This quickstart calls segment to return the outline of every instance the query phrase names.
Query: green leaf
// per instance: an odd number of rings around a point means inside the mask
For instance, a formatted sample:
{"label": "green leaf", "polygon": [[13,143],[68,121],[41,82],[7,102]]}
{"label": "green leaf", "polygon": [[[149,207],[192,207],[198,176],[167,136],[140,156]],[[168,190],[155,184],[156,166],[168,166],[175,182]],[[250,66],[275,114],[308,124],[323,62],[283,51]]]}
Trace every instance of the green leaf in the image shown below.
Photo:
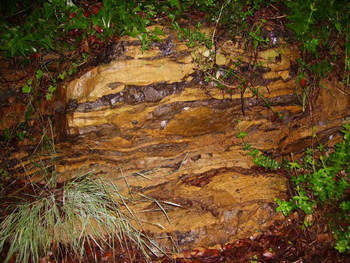
{"label": "green leaf", "polygon": [[155,31],[154,29],[153,34],[158,35],[166,36],[165,35],[165,34],[159,27],[155,27]]}
{"label": "green leaf", "polygon": [[25,132],[20,132],[17,134],[20,140],[23,141],[25,136]]}
{"label": "green leaf", "polygon": [[3,137],[4,135],[5,139],[10,139],[10,132],[9,128],[5,128],[3,132]]}
{"label": "green leaf", "polygon": [[11,57],[14,57],[17,52],[18,48],[19,48],[19,44],[17,43],[18,39],[17,41],[16,36],[10,43],[10,51]]}
{"label": "green leaf", "polygon": [[52,93],[55,91],[56,91],[57,87],[52,85],[50,85],[48,90],[51,94]]}
{"label": "green leaf", "polygon": [[22,92],[24,93],[28,93],[27,94],[31,92],[32,88],[31,86],[26,84],[26,86],[25,84],[22,88]]}
{"label": "green leaf", "polygon": [[305,202],[301,203],[297,206],[307,214],[312,214],[314,211],[314,203],[312,202]]}
{"label": "green leaf", "polygon": [[18,49],[20,53],[24,56],[26,55],[25,50],[25,42],[24,41],[20,41],[18,46],[19,48]]}
{"label": "green leaf", "polygon": [[53,95],[52,93],[47,93],[46,96],[46,100],[49,101],[52,99]]}
{"label": "green leaf", "polygon": [[246,132],[239,132],[239,134],[235,137],[240,138],[245,138],[246,136]]}
{"label": "green leaf", "polygon": [[70,7],[75,7],[75,5],[72,0],[66,0],[66,3],[67,7],[68,7],[72,8]]}
{"label": "green leaf", "polygon": [[60,74],[59,73],[59,78],[62,80],[64,80],[65,77],[67,73],[68,72],[64,71]]}
{"label": "green leaf", "polygon": [[340,208],[344,211],[350,210],[350,201],[344,201],[340,204]]}
{"label": "green leaf", "polygon": [[73,23],[71,26],[72,29],[86,29],[88,24],[88,22],[86,21],[82,21],[80,20],[76,17],[75,17],[72,19]]}
{"label": "green leaf", "polygon": [[25,113],[25,118],[27,122],[31,119],[30,118],[31,114],[34,109],[33,105],[31,104],[32,105],[28,106],[28,108],[26,112]]}
{"label": "green leaf", "polygon": [[152,40],[157,42],[161,42],[161,38],[160,38],[156,36],[152,36]]}
{"label": "green leaf", "polygon": [[45,37],[47,38],[42,39],[42,43],[43,41],[46,45],[47,47],[47,51],[49,47],[50,48],[53,50],[54,50],[54,48],[52,44],[51,39],[50,37]]}
{"label": "green leaf", "polygon": [[256,49],[258,45],[258,42],[255,38],[253,41],[253,45],[254,49]]}
{"label": "green leaf", "polygon": [[142,44],[142,52],[144,52],[147,48],[148,50],[149,45],[148,47],[148,39],[147,34],[141,34],[137,36],[139,37],[138,38],[141,40]]}
{"label": "green leaf", "polygon": [[178,0],[171,0],[170,4],[173,6],[176,6],[180,11],[180,4]]}
{"label": "green leaf", "polygon": [[140,33],[140,31],[136,28],[138,27],[133,26],[132,29],[131,33],[129,30],[128,34],[133,37],[137,37]]}
{"label": "green leaf", "polygon": [[133,12],[134,10],[134,14],[135,13],[142,11],[141,10],[140,6],[136,6],[138,7],[134,8]]}
{"label": "green leaf", "polygon": [[[104,15],[102,15],[102,24],[104,29],[109,28],[110,28],[112,19],[112,18],[113,17],[108,14]],[[100,24],[99,22],[98,24]]]}
{"label": "green leaf", "polygon": [[296,162],[288,162],[288,164],[291,170],[292,169],[299,169],[302,167]]}
{"label": "green leaf", "polygon": [[[173,14],[168,14],[169,18],[173,21],[175,20],[175,15]],[[175,22],[173,23],[173,28],[174,26],[175,28],[177,24],[178,23],[176,22]],[[176,24],[174,24],[175,23],[176,23]]]}
{"label": "green leaf", "polygon": [[[251,149],[249,153],[247,154],[253,156],[255,159],[259,153],[260,153],[258,149],[253,149],[255,148]],[[260,164],[255,163],[258,165]]]}
{"label": "green leaf", "polygon": [[37,70],[36,76],[36,80],[39,81],[41,78],[43,74],[43,71],[41,70]]}
{"label": "green leaf", "polygon": [[276,198],[274,199],[278,206],[276,209],[276,213],[277,212],[281,211],[285,216],[288,216],[296,207],[293,201],[292,200],[288,202],[286,201],[281,201],[280,199]]}
{"label": "green leaf", "polygon": [[50,2],[44,2],[43,7],[44,5],[44,9],[46,20],[50,20],[49,19],[51,16],[54,10],[56,4],[54,2],[48,3]]}
{"label": "green leaf", "polygon": [[246,150],[250,150],[251,148],[251,144],[246,144],[243,149]]}

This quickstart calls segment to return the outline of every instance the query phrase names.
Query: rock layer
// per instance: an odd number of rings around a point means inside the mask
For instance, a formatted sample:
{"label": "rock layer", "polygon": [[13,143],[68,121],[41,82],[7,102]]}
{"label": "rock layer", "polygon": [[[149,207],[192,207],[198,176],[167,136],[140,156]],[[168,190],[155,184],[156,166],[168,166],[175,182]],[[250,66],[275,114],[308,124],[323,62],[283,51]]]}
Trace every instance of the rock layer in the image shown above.
{"label": "rock layer", "polygon": [[[232,69],[246,74],[254,90],[247,88],[244,93],[240,92],[238,83],[232,82],[234,87],[232,93],[227,93],[203,81],[203,74],[199,71],[204,62],[211,64],[208,50],[203,47],[191,49],[183,42],[177,40],[175,33],[169,31],[163,44],[154,44],[146,53],[141,53],[141,45],[135,39],[125,38],[118,44],[117,57],[108,63],[95,67],[70,83],[64,91],[66,114],[65,124],[59,123],[63,127],[67,127],[67,139],[56,145],[58,156],[57,170],[61,173],[61,181],[82,170],[94,170],[96,174],[108,174],[107,178],[112,180],[124,194],[138,193],[160,202],[164,211],[154,202],[142,203],[132,207],[138,212],[145,230],[152,234],[160,244],[169,247],[165,237],[171,236],[180,250],[201,246],[206,247],[256,235],[283,215],[275,213],[274,197],[286,198],[286,179],[280,173],[263,171],[255,168],[251,157],[243,149],[242,139],[235,138],[240,130],[247,133],[246,141],[263,152],[278,158],[294,152],[300,152],[312,143],[310,116],[304,112],[296,94],[296,73],[295,60],[300,53],[292,48],[271,47],[256,54],[248,54],[236,43],[229,41],[219,43],[216,55],[217,64],[223,69]],[[320,141],[326,141],[344,123],[349,114],[349,98],[329,87],[342,101],[341,106],[335,101],[323,101],[330,96],[321,91],[313,116]],[[272,108],[264,107],[266,101],[272,102]],[[105,59],[106,55],[101,55],[101,60]],[[276,117],[277,112],[283,119]]]}
{"label": "rock layer", "polygon": [[[204,82],[200,72],[203,64],[211,62],[206,47],[189,48],[175,37],[174,32],[168,32],[168,36],[163,45],[157,44],[145,53],[140,53],[140,45],[132,39],[122,40],[123,52],[115,61],[94,68],[69,84],[67,88],[68,132],[73,142],[61,143],[61,150],[73,147],[75,156],[64,159],[60,164],[61,171],[68,174],[83,164],[89,169],[94,168],[97,173],[109,173],[109,178],[122,188],[163,202],[167,215],[153,202],[135,207],[137,211],[152,211],[141,214],[145,229],[157,237],[172,236],[180,249],[227,243],[236,239],[257,235],[261,229],[271,224],[282,215],[275,214],[274,197],[284,198],[286,193],[286,179],[279,174],[254,170],[252,160],[242,149],[242,141],[236,138],[238,131],[238,119],[242,120],[239,128],[247,133],[247,141],[262,151],[275,156],[286,155],[293,151],[300,151],[310,144],[307,125],[299,125],[308,121],[296,94],[295,78],[297,73],[295,60],[300,53],[292,48],[272,47],[256,54],[248,54],[236,43],[229,41],[220,43],[216,52],[216,61],[221,68],[248,72],[250,85],[261,95],[255,97],[252,89],[246,89],[244,93],[239,92],[238,83],[230,95]],[[337,118],[330,117],[329,127],[332,131],[343,123],[350,101],[345,99],[343,107],[332,106],[333,112],[338,114]],[[272,103],[273,109],[265,108],[263,98]],[[324,139],[327,134],[323,128],[319,138]],[[282,121],[276,118],[276,112],[284,117]],[[245,105],[242,111],[242,96]],[[252,69],[253,60],[257,66]],[[317,125],[323,125],[319,119]],[[174,207],[168,203],[180,205]],[[125,180],[129,187],[125,188]]]}

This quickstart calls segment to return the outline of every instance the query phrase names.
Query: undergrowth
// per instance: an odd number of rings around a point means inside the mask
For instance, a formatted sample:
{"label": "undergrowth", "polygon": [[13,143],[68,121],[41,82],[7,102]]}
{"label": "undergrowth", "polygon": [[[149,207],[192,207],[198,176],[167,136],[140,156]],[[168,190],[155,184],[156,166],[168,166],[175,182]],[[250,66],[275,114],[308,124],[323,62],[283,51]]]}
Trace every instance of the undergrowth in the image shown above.
{"label": "undergrowth", "polygon": [[[340,252],[350,252],[350,203],[349,199],[350,193],[350,125],[348,122],[341,131],[343,134],[343,141],[335,145],[335,151],[327,155],[321,143],[318,148],[320,154],[318,157],[312,148],[308,148],[303,158],[300,162],[296,161],[287,162],[286,168],[294,172],[291,181],[294,186],[295,194],[289,201],[276,200],[278,207],[275,211],[282,211],[286,216],[294,210],[301,210],[307,214],[313,214],[316,209],[324,209],[325,213],[324,216],[328,219],[331,226],[334,237],[336,240],[335,248]],[[306,219],[303,223],[305,227],[309,226],[310,222]],[[325,214],[328,210],[330,215]]]}
{"label": "undergrowth", "polygon": [[[288,216],[291,212],[296,210],[301,211],[307,215],[313,215],[316,211],[320,212],[330,225],[333,236],[336,241],[334,247],[341,253],[350,253],[350,146],[350,124],[346,123],[341,131],[343,134],[343,140],[339,143],[335,145],[335,149],[331,153],[327,152],[324,146],[320,143],[316,151],[309,147],[300,161],[292,160],[283,165],[283,169],[294,172],[290,179],[293,186],[294,196],[288,201],[281,200],[277,198],[275,200],[278,206],[276,211]],[[247,150],[249,155],[253,155],[253,160],[256,165],[271,170],[278,169],[282,167],[278,162],[263,154],[258,150],[254,148],[244,140],[246,133],[240,130],[238,125],[239,132],[236,138],[242,138],[244,145],[244,150]],[[302,224],[304,229],[308,228],[312,224],[310,217],[306,216]]]}

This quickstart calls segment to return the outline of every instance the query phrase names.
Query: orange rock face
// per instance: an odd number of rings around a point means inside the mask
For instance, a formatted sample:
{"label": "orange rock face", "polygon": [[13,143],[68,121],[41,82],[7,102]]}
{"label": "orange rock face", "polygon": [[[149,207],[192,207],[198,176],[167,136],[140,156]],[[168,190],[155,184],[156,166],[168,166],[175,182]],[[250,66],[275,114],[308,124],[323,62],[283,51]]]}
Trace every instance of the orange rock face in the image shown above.
{"label": "orange rock face", "polygon": [[[177,39],[174,32],[168,31],[167,41],[162,44],[156,44],[144,53],[140,52],[140,44],[134,39],[122,39],[123,48],[117,59],[94,68],[67,85],[64,104],[66,108],[67,139],[56,145],[59,159],[57,166],[63,180],[82,170],[95,170],[95,174],[107,174],[106,179],[112,180],[125,195],[140,194],[158,200],[159,204],[152,202],[135,203],[132,209],[138,212],[144,229],[153,235],[159,244],[165,247],[171,246],[166,237],[171,236],[180,249],[189,249],[195,247],[207,247],[257,235],[266,227],[283,216],[275,213],[274,197],[285,198],[287,189],[285,177],[276,172],[265,172],[255,168],[251,157],[243,149],[242,140],[235,138],[239,132],[237,120],[241,120],[239,129],[247,133],[245,140],[261,151],[277,158],[301,151],[311,144],[311,126],[316,125],[320,141],[328,141],[330,137],[344,122],[349,113],[349,98],[329,87],[342,102],[325,101],[325,91],[321,91],[312,119],[305,113],[296,93],[295,73],[292,67],[300,53],[292,48],[272,47],[258,53],[254,62],[256,66],[251,67],[253,57],[231,41],[219,43],[216,55],[219,66],[226,70],[246,72],[251,89],[247,88],[242,95],[239,82],[232,81],[232,93],[225,92],[202,80],[205,74],[199,72],[205,62],[211,64],[208,49],[201,47],[191,49]],[[271,103],[271,108],[264,107],[267,101]],[[221,72],[213,73],[220,78]]]}

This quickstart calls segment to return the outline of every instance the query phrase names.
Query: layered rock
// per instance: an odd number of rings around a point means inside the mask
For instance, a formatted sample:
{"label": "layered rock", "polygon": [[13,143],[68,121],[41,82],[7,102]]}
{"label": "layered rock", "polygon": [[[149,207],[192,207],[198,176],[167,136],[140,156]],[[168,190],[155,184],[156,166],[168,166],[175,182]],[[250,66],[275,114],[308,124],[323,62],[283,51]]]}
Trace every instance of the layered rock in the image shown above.
{"label": "layered rock", "polygon": [[[300,152],[312,143],[311,124],[315,124],[319,131],[318,136],[321,141],[326,141],[344,122],[349,113],[349,98],[329,87],[342,101],[341,106],[335,101],[324,102],[326,91],[322,90],[313,115],[314,123],[310,123],[310,116],[304,112],[297,95],[295,82],[296,72],[295,59],[299,56],[299,52],[290,47],[271,47],[257,53],[249,54],[232,41],[220,42],[216,51],[216,64],[224,70],[230,69],[246,76],[251,89],[232,80],[230,93],[221,90],[212,82],[204,82],[203,63],[214,64],[208,49],[200,46],[192,50],[183,42],[178,40],[175,33],[169,31],[164,42],[151,45],[150,50],[142,53],[139,41],[129,38],[110,46],[111,50],[101,55],[100,60],[107,63],[95,67],[67,85],[64,91],[66,113],[65,124],[59,123],[63,127],[67,127],[67,139],[56,145],[58,156],[57,170],[61,173],[61,181],[82,170],[94,170],[96,174],[104,174],[117,185],[124,194],[142,195],[157,201],[138,204],[132,208],[138,211],[145,230],[149,232],[165,247],[170,246],[165,237],[171,236],[180,250],[201,246],[206,247],[256,235],[282,216],[275,213],[274,197],[285,198],[287,189],[286,181],[282,174],[255,169],[250,156],[243,149],[242,140],[236,138],[239,130],[247,132],[246,141],[263,152],[278,158],[294,152]],[[264,107],[267,101],[273,104],[271,108]],[[211,74],[220,77],[220,70]]]}

